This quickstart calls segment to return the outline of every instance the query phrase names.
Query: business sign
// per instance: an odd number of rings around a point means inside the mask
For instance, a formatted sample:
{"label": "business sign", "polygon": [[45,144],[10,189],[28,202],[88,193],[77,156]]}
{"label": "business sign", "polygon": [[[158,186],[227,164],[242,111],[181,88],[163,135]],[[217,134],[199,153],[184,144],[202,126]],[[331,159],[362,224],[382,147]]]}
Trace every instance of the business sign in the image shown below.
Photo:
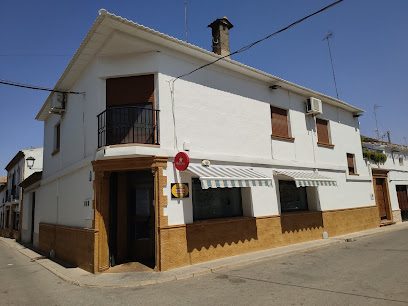
{"label": "business sign", "polygon": [[188,198],[189,196],[189,191],[188,184],[186,183],[173,183],[172,182],[171,187],[172,198]]}
{"label": "business sign", "polygon": [[184,152],[179,152],[175,157],[174,163],[177,170],[182,171],[186,170],[188,167],[189,163],[189,159],[188,155]]}

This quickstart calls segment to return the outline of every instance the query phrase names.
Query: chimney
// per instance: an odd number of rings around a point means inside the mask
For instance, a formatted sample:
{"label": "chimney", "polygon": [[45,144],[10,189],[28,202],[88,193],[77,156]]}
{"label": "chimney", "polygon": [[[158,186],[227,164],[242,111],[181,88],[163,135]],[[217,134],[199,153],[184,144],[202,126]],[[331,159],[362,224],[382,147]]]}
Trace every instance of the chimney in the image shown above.
{"label": "chimney", "polygon": [[216,20],[207,26],[212,28],[212,44],[213,52],[222,56],[228,55],[230,54],[229,39],[229,30],[234,26],[228,21],[227,17],[223,17]]}

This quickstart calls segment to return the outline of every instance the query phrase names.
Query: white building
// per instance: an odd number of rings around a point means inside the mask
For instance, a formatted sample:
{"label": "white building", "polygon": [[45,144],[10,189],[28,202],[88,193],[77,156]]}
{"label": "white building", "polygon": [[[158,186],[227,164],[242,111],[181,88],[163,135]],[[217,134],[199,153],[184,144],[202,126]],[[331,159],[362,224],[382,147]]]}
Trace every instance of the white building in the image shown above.
{"label": "white building", "polygon": [[43,158],[42,156],[43,148],[33,148],[19,151],[8,164],[5,168],[7,171],[6,199],[4,205],[4,220],[2,234],[5,237],[9,237],[19,239],[21,238],[21,204],[23,199],[21,187],[18,185],[37,170],[42,168]]}
{"label": "white building", "polygon": [[[398,145],[366,137],[362,137],[363,150],[367,152],[367,162],[372,170],[377,205],[378,205],[380,217],[383,221],[396,222],[408,220],[408,198],[407,194],[408,180],[408,146]],[[387,157],[385,162],[376,162],[374,157],[376,152],[384,154]]]}
{"label": "white building", "polygon": [[[337,99],[316,92],[226,58],[187,76],[175,79],[221,56],[101,10],[98,17],[56,85],[54,90],[71,92],[65,94],[54,92],[46,101],[35,119],[44,121],[44,166],[40,188],[36,191],[36,213],[34,231],[34,244],[44,251],[54,250],[57,257],[93,272],[103,271],[114,265],[137,260],[157,270],[165,270],[209,260],[304,241],[323,238],[324,231],[333,236],[379,226],[378,211],[374,199],[371,175],[362,157],[358,118],[362,110]],[[228,30],[233,26],[225,17],[212,23],[214,50],[221,54],[228,53]],[[173,158],[182,150],[188,154],[191,163],[187,171],[177,171]],[[306,111],[306,101],[310,96],[322,102],[315,101],[314,115]],[[177,192],[185,192],[189,189],[188,196],[181,198]]]}

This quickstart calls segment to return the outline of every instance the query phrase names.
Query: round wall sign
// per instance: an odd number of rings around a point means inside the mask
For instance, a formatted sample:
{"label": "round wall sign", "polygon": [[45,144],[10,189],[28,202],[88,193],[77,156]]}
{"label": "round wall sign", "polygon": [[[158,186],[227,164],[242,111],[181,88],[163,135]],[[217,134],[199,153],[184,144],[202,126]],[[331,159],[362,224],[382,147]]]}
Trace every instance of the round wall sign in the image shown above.
{"label": "round wall sign", "polygon": [[176,169],[180,171],[183,171],[187,169],[189,164],[189,159],[188,155],[184,152],[179,152],[175,157],[175,161],[174,161]]}

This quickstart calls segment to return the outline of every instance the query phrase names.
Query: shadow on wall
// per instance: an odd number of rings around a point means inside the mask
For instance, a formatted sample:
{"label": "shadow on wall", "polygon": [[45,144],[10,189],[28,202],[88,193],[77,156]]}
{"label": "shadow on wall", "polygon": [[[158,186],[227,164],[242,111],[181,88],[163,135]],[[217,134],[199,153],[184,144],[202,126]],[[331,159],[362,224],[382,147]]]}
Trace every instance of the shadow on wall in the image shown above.
{"label": "shadow on wall", "polygon": [[216,248],[217,246],[221,246],[243,243],[246,241],[257,240],[258,236],[256,222],[256,218],[239,218],[233,219],[233,218],[227,221],[224,218],[221,222],[217,220],[212,220],[199,222],[187,225],[186,231],[187,245],[189,254],[195,250],[201,251],[204,247],[207,251],[210,247]]}
{"label": "shadow on wall", "polygon": [[309,211],[305,212],[282,213],[281,218],[281,222],[282,234],[289,233],[296,233],[321,229],[323,232],[323,216],[321,211]]}

